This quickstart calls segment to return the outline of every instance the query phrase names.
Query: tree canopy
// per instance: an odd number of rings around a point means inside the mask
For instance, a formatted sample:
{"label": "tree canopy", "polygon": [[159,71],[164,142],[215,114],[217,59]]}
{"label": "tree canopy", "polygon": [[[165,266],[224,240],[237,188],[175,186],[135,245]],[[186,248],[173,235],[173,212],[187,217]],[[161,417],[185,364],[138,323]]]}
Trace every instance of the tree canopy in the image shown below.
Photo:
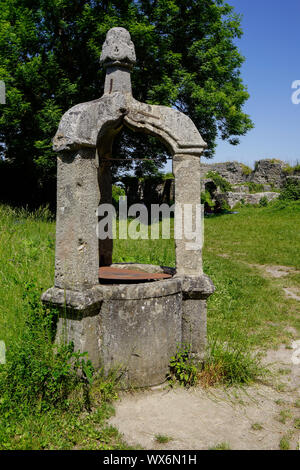
{"label": "tree canopy", "polygon": [[[234,40],[241,36],[240,18],[224,0],[0,0],[0,79],[6,82],[6,105],[0,105],[0,197],[19,198],[21,193],[23,203],[41,203],[54,198],[55,190],[56,156],[52,149],[51,140],[55,133],[62,114],[75,104],[99,98],[103,94],[104,76],[105,72],[98,62],[107,31],[112,27],[121,26],[129,30],[136,49],[137,63],[132,73],[133,92],[136,99],[153,104],[162,104],[175,107],[190,116],[208,145],[205,156],[213,157],[217,135],[233,144],[253,126],[249,116],[243,112],[243,105],[249,96],[240,76],[240,69],[244,59],[238,50]],[[149,137],[124,131],[114,144],[120,157],[128,159],[114,167],[115,172],[134,167],[131,155],[152,158],[154,163],[135,160],[134,170],[139,174],[161,167],[166,157],[165,150]]]}

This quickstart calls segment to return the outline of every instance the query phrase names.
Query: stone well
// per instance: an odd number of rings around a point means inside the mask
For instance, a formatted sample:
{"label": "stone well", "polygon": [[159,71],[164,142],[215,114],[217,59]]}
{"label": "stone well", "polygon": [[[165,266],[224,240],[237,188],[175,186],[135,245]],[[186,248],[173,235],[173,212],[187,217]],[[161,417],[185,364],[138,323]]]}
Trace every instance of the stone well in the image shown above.
{"label": "stone well", "polygon": [[[132,386],[149,386],[161,383],[166,379],[170,357],[176,353],[177,346],[183,343],[191,346],[192,353],[201,360],[205,351],[206,339],[206,300],[214,289],[212,282],[203,274],[201,232],[193,237],[189,233],[176,240],[176,268],[174,272],[164,267],[144,265],[112,265],[113,240],[99,240],[96,231],[98,221],[97,210],[99,204],[111,204],[112,198],[111,169],[113,141],[124,125],[137,132],[150,133],[164,142],[172,156],[175,182],[175,207],[187,204],[192,207],[191,223],[202,231],[201,203],[200,156],[206,145],[192,121],[185,115],[174,109],[162,106],[144,104],[137,101],[132,96],[130,72],[135,60],[135,50],[128,31],[122,28],[112,28],[107,34],[100,60],[106,68],[106,76],[104,94],[101,98],[87,103],[78,104],[65,113],[53,141],[53,147],[58,153],[56,257],[55,266],[55,286],[44,293],[41,300],[59,306],[60,316],[57,329],[57,341],[74,341],[75,350],[87,351],[95,367],[107,371],[116,367],[123,371],[124,384]],[[141,271],[172,274],[168,279],[135,283],[112,282],[108,283],[99,282],[99,267],[113,266]]]}

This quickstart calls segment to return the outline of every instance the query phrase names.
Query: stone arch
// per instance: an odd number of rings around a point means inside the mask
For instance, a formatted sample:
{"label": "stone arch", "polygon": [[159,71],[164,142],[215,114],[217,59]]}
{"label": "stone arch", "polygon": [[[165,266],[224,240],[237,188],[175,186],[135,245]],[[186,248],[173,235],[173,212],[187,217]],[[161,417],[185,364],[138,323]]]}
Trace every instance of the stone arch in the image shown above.
{"label": "stone arch", "polygon": [[[56,304],[61,310],[57,338],[74,342],[76,350],[87,351],[96,368],[104,365],[106,371],[126,359],[126,372],[132,384],[145,386],[161,383],[165,378],[171,355],[175,355],[177,342],[191,345],[191,353],[200,358],[204,355],[206,340],[206,299],[214,290],[212,283],[202,272],[202,225],[194,222],[199,220],[201,207],[200,156],[206,145],[192,121],[187,116],[172,108],[141,103],[132,97],[130,70],[135,61],[134,47],[128,31],[123,28],[112,28],[107,34],[100,59],[107,69],[103,96],[99,99],[74,106],[62,118],[53,141],[53,149],[58,152],[55,286],[43,294],[43,302]],[[163,141],[172,155],[175,181],[175,208],[187,205],[193,210],[188,212],[188,230],[180,238],[176,238],[176,275],[171,279],[145,286],[130,285],[106,286],[99,284],[99,261],[102,255],[106,258],[105,263],[109,264],[110,248],[99,250],[96,209],[100,202],[108,202],[111,195],[111,184],[108,166],[101,169],[102,163],[110,157],[113,140],[123,125],[137,131],[149,133]],[[137,339],[140,346],[134,355]]]}

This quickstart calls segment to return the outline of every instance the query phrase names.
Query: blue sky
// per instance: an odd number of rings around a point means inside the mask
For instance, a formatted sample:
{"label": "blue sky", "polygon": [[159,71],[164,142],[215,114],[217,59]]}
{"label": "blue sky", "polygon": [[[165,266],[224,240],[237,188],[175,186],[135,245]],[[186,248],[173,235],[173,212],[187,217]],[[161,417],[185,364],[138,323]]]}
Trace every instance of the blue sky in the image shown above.
{"label": "blue sky", "polygon": [[[300,163],[300,104],[294,105],[291,98],[293,93],[292,84],[295,80],[300,80],[300,0],[226,0],[230,5],[234,6],[236,12],[243,15],[242,23],[243,37],[235,41],[239,50],[246,59],[241,70],[241,75],[250,95],[249,99],[244,106],[244,111],[251,116],[256,127],[240,138],[239,146],[233,146],[219,139],[214,159],[202,161],[215,162],[238,161],[253,167],[255,161],[265,158],[277,158],[292,164]],[[171,165],[168,161],[167,170],[171,171]]]}
{"label": "blue sky", "polygon": [[243,15],[242,23],[243,37],[235,42],[246,60],[242,67],[241,74],[250,94],[250,98],[244,106],[244,111],[251,116],[256,127],[240,140],[240,144],[236,147],[220,140],[216,152],[214,162],[237,160],[252,166],[255,161],[264,158],[278,158],[293,164],[300,160],[300,105],[292,104],[292,82],[300,79],[300,0],[227,0],[229,4],[235,7],[235,11]]}

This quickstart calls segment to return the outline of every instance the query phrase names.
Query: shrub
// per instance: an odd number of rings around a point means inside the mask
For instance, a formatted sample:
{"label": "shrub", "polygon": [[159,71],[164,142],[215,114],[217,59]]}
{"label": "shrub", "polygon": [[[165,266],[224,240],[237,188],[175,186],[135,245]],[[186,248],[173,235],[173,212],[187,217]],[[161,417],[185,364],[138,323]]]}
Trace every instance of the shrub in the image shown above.
{"label": "shrub", "polygon": [[125,192],[124,188],[121,187],[117,185],[112,185],[112,196],[113,200],[117,205],[121,196],[125,196]]}
{"label": "shrub", "polygon": [[300,173],[300,164],[296,164],[293,169],[294,169],[294,174]]}
{"label": "shrub", "polygon": [[229,205],[226,201],[222,199],[222,200],[217,203],[215,208],[215,212],[220,213],[222,213],[229,212],[231,209]]}
{"label": "shrub", "polygon": [[294,172],[294,168],[292,167],[288,164],[282,169],[283,173],[284,173],[288,175],[292,175]]}
{"label": "shrub", "polygon": [[242,170],[242,174],[246,176],[248,176],[252,173],[252,169],[248,166],[244,164],[241,164]]}
{"label": "shrub", "polygon": [[206,174],[206,178],[207,178],[211,179],[220,190],[221,192],[225,192],[232,191],[232,185],[218,173],[216,172],[210,171]]}
{"label": "shrub", "polygon": [[169,378],[171,381],[175,379],[183,386],[192,386],[197,384],[198,378],[198,367],[194,359],[191,354],[190,345],[183,345],[177,347],[177,352],[175,356],[171,357],[170,364],[170,374]]}
{"label": "shrub", "polygon": [[279,198],[280,200],[289,201],[293,201],[300,200],[300,180],[295,178],[296,179],[289,178],[280,194]]}
{"label": "shrub", "polygon": [[269,202],[266,196],[263,196],[259,201],[259,205],[260,207],[264,207],[268,206]]}
{"label": "shrub", "polygon": [[205,205],[204,206],[205,210],[211,210],[214,208],[215,204],[215,203],[212,199],[211,194],[206,189],[206,191],[201,193],[201,203]]}

